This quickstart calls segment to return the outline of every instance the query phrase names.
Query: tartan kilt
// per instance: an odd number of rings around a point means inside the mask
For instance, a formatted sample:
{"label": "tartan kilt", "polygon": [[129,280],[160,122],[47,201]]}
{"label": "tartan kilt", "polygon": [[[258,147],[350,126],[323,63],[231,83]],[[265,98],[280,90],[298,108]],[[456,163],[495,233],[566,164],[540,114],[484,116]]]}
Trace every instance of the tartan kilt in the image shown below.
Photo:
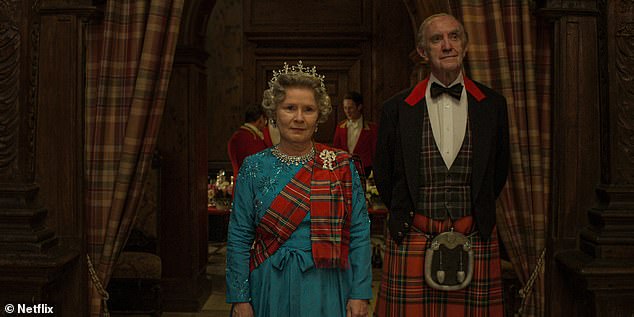
{"label": "tartan kilt", "polygon": [[478,234],[472,238],[474,255],[474,274],[470,285],[464,289],[457,291],[442,291],[433,289],[426,285],[424,278],[424,256],[427,245],[427,237],[418,229],[413,226],[401,245],[396,245],[388,233],[380,287],[375,310],[375,317],[417,316],[430,317],[503,317],[503,288],[501,274],[499,246],[496,229],[494,226],[490,241],[484,243]]}

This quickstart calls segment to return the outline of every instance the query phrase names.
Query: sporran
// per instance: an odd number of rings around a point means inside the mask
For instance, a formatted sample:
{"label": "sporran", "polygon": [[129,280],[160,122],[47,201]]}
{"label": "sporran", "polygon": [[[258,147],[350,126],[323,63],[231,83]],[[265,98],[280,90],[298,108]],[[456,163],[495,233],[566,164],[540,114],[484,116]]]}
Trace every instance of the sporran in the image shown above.
{"label": "sporran", "polygon": [[425,281],[431,288],[443,291],[450,291],[461,290],[468,286],[472,279],[474,266],[474,255],[470,237],[464,235],[458,232],[454,232],[452,227],[451,231],[441,233],[432,239],[429,247],[425,253],[425,265],[424,269]]}

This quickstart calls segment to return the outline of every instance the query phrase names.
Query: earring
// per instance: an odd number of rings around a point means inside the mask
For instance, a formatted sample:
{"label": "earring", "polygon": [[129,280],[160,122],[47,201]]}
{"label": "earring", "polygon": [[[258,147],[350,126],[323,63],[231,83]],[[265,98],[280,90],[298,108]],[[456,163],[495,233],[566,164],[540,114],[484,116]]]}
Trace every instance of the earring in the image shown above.
{"label": "earring", "polygon": [[318,130],[318,125],[316,125],[314,132],[316,133]]}
{"label": "earring", "polygon": [[271,119],[269,120],[271,125],[274,127],[276,127],[276,123],[275,119]]}

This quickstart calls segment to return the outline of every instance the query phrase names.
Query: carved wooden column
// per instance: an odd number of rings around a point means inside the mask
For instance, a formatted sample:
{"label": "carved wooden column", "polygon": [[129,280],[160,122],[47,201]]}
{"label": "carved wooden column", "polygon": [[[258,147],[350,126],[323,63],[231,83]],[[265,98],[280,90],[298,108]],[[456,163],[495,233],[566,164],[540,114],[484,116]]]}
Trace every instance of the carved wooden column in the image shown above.
{"label": "carved wooden column", "polygon": [[206,104],[205,100],[206,76],[204,69],[205,52],[190,48],[177,47],[158,144],[159,150],[163,158],[161,186],[161,213],[160,250],[163,266],[162,288],[163,306],[165,311],[196,311],[200,309],[209,295],[210,288],[206,277],[207,255],[207,161]]}
{"label": "carved wooden column", "polygon": [[[45,1],[22,1],[0,0],[0,305],[11,304],[48,304],[56,315],[84,316],[86,299],[82,271],[83,263],[81,258],[83,227],[81,213],[83,202],[81,198],[83,136],[83,71],[82,46],[84,18],[91,9],[75,3],[67,3],[54,8]],[[51,122],[63,127],[67,133],[51,136]],[[53,197],[57,186],[71,191],[58,191],[62,196]],[[45,149],[55,149],[55,156],[48,157]],[[74,113],[72,117],[61,117],[61,113]],[[73,39],[60,44],[59,39]],[[41,187],[39,183],[44,178],[46,185]],[[52,118],[52,113],[58,113],[59,117]],[[53,203],[49,204],[47,198],[52,198]]]}
{"label": "carved wooden column", "polygon": [[[582,133],[588,127],[592,130],[598,127],[600,162],[600,184],[596,189],[598,201],[592,208],[577,211],[587,215],[588,224],[582,228],[575,248],[554,253],[559,270],[553,274],[559,274],[574,282],[561,294],[565,301],[559,302],[552,296],[551,306],[562,303],[561,312],[571,316],[632,316],[634,309],[634,156],[634,86],[631,75],[634,71],[634,0],[599,1],[574,1],[575,7],[570,8],[571,1],[551,1],[549,10],[564,9],[556,22],[560,39],[555,46],[560,59],[556,63],[556,98],[562,102],[571,97],[586,96],[573,100],[577,107],[589,107],[587,115],[596,117],[578,130]],[[577,158],[569,161],[564,153],[557,154],[553,162],[562,162],[555,170],[573,170],[567,165],[572,163],[583,167],[596,161],[596,155],[583,156],[584,151],[596,149],[596,142],[591,138],[582,140],[572,148],[562,138],[563,143],[555,143],[577,153]],[[558,197],[570,197],[587,202],[588,192],[580,188],[570,187],[564,192],[561,183],[554,187],[559,189]],[[571,112],[555,119],[554,131],[559,129]],[[588,31],[596,31],[596,41],[591,37],[584,40],[584,28]],[[596,57],[584,55],[598,47]],[[578,179],[566,177],[563,182],[572,183]],[[582,68],[583,72],[570,73],[573,68]],[[561,210],[556,210],[556,216],[562,216]],[[562,222],[559,230],[565,230]],[[554,108],[560,107],[557,101]]]}
{"label": "carved wooden column", "polygon": [[157,147],[162,156],[161,192],[159,250],[162,261],[162,279],[161,284],[164,311],[199,311],[208,297],[211,288],[206,276],[208,242],[207,223],[207,175],[206,84],[207,77],[205,66],[207,55],[202,47],[207,19],[216,1],[193,1],[186,1],[183,16],[160,132],[157,141]]}

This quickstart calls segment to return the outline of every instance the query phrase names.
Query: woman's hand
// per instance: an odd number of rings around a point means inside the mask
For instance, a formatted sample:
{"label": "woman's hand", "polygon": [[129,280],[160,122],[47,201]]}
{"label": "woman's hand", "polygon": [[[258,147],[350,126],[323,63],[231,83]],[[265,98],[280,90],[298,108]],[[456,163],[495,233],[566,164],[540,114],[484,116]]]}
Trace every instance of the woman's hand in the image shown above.
{"label": "woman's hand", "polygon": [[346,313],[347,311],[346,317],[368,317],[369,312],[368,309],[369,305],[368,302],[370,301],[363,299],[349,299],[346,306]]}
{"label": "woman's hand", "polygon": [[235,303],[232,309],[232,313],[231,316],[234,317],[254,317],[254,314],[253,309],[250,303],[248,302],[242,302],[240,303]]}

